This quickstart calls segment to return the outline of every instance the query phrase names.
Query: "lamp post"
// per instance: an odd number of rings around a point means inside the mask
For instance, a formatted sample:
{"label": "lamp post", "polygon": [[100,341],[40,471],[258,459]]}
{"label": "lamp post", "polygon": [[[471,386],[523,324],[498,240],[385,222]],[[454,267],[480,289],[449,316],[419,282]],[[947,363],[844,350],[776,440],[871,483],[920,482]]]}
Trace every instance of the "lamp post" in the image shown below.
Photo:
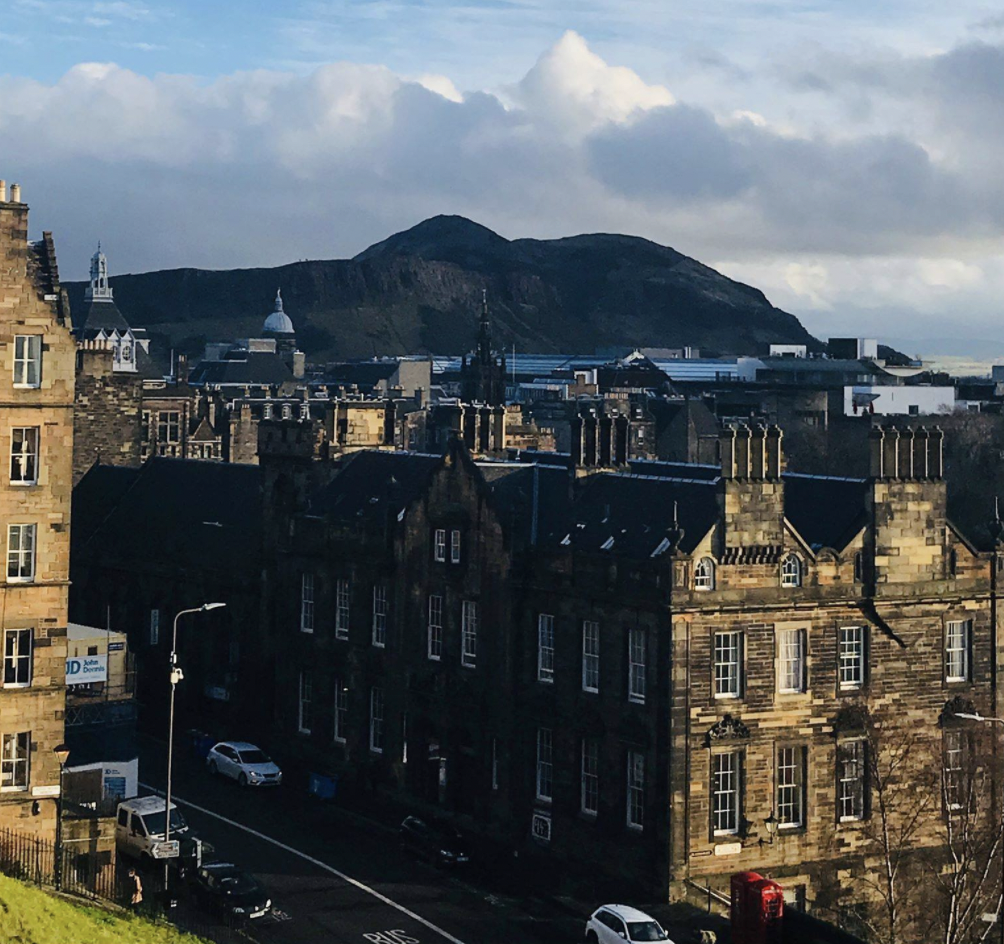
{"label": "lamp post", "polygon": [[[1004,944],[1004,904],[1004,835],[1002,835],[1001,866],[1001,898],[998,905],[997,916],[1001,944]],[[976,712],[972,713],[956,712],[953,717],[961,719],[988,724],[995,724],[1004,726],[1004,718],[983,716]],[[1002,827],[1002,833],[1004,833],[1004,793],[1002,793],[1001,807]]]}
{"label": "lamp post", "polygon": [[764,826],[768,836],[767,841],[760,837],[759,842],[761,846],[767,844],[772,846],[778,827],[779,823],[773,811],[764,820]]}
{"label": "lamp post", "polygon": [[[170,690],[168,736],[167,771],[165,816],[165,848],[170,839],[170,812],[172,788],[173,744],[175,693],[176,686],[184,677],[182,671],[177,664],[177,638],[178,622],[181,616],[226,607],[224,602],[211,602],[200,606],[179,611],[173,620],[172,645],[169,660],[169,674]],[[164,859],[164,889],[166,898],[169,885],[169,858]]]}
{"label": "lamp post", "polygon": [[70,753],[69,748],[62,742],[53,749],[55,755],[59,763],[59,790],[56,800],[56,825],[54,855],[54,886],[56,891],[60,891],[62,886],[62,825],[63,803],[63,773]]}

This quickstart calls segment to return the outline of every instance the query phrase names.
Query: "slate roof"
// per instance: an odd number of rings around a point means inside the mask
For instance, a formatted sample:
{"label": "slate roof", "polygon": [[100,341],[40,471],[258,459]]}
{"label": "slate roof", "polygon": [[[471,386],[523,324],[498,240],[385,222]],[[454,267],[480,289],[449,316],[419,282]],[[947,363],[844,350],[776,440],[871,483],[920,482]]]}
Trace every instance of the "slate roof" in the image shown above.
{"label": "slate roof", "polygon": [[112,299],[99,298],[92,300],[83,323],[79,330],[80,337],[88,339],[95,337],[102,330],[109,332],[117,329],[120,334],[130,330],[130,326]]}
{"label": "slate roof", "polygon": [[539,464],[493,463],[478,463],[491,488],[503,526],[509,531],[516,547],[553,545],[564,535],[571,507],[571,493],[568,472],[559,466]]}
{"label": "slate roof", "polygon": [[236,360],[202,361],[191,370],[189,377],[189,384],[225,384],[244,385],[279,384],[292,379],[292,372],[280,354],[268,352],[247,352],[246,359]]}
{"label": "slate roof", "polygon": [[72,517],[71,540],[74,547],[83,546],[126,493],[140,474],[140,469],[94,464],[73,489],[71,511]]}
{"label": "slate roof", "polygon": [[396,360],[367,363],[343,364],[332,365],[325,373],[325,383],[329,385],[346,386],[356,385],[361,389],[371,389],[382,381],[388,381],[399,368],[399,364]]}
{"label": "slate roof", "polygon": [[78,514],[91,523],[107,508],[100,524],[75,539],[75,553],[84,559],[114,559],[234,572],[235,576],[254,578],[258,570],[262,537],[261,469],[257,466],[206,461],[154,457],[139,470],[132,470],[135,479],[109,509],[109,493],[116,485],[115,477],[100,469],[91,484],[89,472],[74,491],[73,512],[76,531]]}
{"label": "slate roof", "polygon": [[443,462],[443,456],[416,453],[381,451],[360,451],[347,457],[335,477],[312,496],[309,503],[310,513],[325,516],[332,521],[370,523],[384,519],[389,511],[397,513],[424,490],[434,472]]}
{"label": "slate roof", "polygon": [[816,551],[824,546],[840,550],[865,525],[867,514],[865,504],[868,484],[866,479],[827,477],[788,473],[784,475],[786,517],[802,538]]}

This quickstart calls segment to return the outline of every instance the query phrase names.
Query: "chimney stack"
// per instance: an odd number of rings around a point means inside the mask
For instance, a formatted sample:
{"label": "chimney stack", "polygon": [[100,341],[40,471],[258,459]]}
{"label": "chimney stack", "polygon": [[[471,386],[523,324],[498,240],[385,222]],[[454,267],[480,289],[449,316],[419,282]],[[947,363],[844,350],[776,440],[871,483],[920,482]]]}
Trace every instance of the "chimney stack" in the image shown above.
{"label": "chimney stack", "polygon": [[7,190],[6,181],[0,178],[0,203],[7,202]]}
{"label": "chimney stack", "polygon": [[12,184],[10,192],[10,202],[15,203],[21,203],[21,188],[19,184]]}

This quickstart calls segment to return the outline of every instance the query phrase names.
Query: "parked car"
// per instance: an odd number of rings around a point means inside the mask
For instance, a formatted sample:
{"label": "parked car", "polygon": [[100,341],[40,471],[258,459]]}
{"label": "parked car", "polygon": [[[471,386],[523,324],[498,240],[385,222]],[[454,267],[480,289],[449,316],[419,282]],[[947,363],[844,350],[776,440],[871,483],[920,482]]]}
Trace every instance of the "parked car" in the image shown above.
{"label": "parked car", "polygon": [[272,900],[255,878],[231,863],[215,862],[204,864],[195,871],[192,882],[192,887],[196,898],[201,906],[220,915],[226,921],[236,923],[261,919],[271,910]]}
{"label": "parked car", "polygon": [[655,919],[632,907],[619,904],[610,904],[599,907],[587,921],[585,937],[588,944],[621,944],[625,941],[632,942],[661,942],[672,944],[667,933]]}
{"label": "parked car", "polygon": [[447,823],[436,821],[426,821],[414,816],[409,816],[401,824],[399,833],[402,848],[437,865],[446,866],[463,865],[469,862],[468,847],[461,834]]}
{"label": "parked car", "polygon": [[279,767],[257,746],[248,742],[232,741],[224,741],[216,744],[208,751],[206,761],[210,774],[227,776],[235,780],[242,786],[278,786],[282,780],[282,773]]}

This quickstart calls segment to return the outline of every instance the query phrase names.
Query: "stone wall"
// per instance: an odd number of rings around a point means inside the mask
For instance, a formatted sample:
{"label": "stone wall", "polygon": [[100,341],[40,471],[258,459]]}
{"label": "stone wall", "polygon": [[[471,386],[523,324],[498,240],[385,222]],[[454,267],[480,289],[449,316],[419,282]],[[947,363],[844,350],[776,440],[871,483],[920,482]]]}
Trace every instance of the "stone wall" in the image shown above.
{"label": "stone wall", "polygon": [[84,342],[77,354],[76,389],[76,406],[74,414],[74,444],[73,467],[74,483],[80,479],[95,462],[110,465],[137,467],[141,464],[140,452],[142,379],[138,374],[112,371],[113,351],[111,346],[104,347],[101,342]]}
{"label": "stone wall", "polygon": [[[38,814],[33,814],[33,798],[51,797],[59,788],[59,765],[53,749],[63,741],[67,604],[72,473],[75,346],[70,331],[68,308],[60,288],[51,237],[46,233],[40,245],[28,244],[28,208],[24,203],[0,202],[0,520],[5,530],[0,538],[7,549],[9,524],[35,524],[34,576],[29,580],[11,582],[6,567],[0,573],[0,619],[3,629],[31,629],[33,638],[32,675],[27,687],[0,687],[0,736],[29,732],[31,742],[27,788],[0,793],[0,824],[53,837],[54,803],[39,801]],[[10,435],[11,427],[32,427],[38,430],[39,452],[35,484],[11,484]],[[16,336],[41,337],[41,369],[37,384],[14,384]]]}

